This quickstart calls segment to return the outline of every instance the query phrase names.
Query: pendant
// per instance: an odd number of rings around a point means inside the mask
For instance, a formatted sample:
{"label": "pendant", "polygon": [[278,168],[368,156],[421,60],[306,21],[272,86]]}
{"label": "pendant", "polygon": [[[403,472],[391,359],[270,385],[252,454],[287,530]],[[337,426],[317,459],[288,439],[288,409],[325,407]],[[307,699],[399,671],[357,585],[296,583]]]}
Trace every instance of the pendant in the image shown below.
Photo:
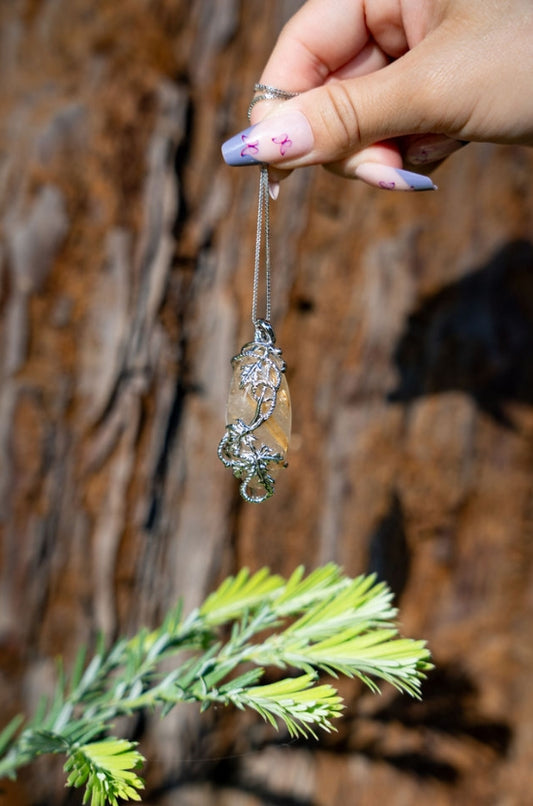
{"label": "pendant", "polygon": [[254,341],[243,346],[240,353],[232,359],[233,372],[226,412],[226,429],[218,448],[218,455],[225,466],[231,468],[235,477],[241,480],[240,492],[244,500],[253,503],[262,502],[273,495],[276,477],[280,469],[287,466],[286,460],[291,428],[291,409],[288,385],[285,375],[286,366],[279,348],[275,347],[275,337],[272,327],[268,321],[259,318],[255,323]]}

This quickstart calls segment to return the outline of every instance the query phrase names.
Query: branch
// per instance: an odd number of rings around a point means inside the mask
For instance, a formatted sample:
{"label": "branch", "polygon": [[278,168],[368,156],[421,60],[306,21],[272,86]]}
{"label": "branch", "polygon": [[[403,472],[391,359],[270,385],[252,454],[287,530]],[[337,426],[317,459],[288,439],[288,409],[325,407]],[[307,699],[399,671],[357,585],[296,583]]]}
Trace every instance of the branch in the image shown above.
{"label": "branch", "polygon": [[[382,680],[419,699],[421,683],[431,666],[429,653],[422,641],[400,638],[393,623],[397,614],[389,588],[372,577],[348,578],[332,563],[305,576],[301,566],[286,580],[264,569],[252,575],[247,569],[225,580],[202,606],[183,618],[181,604],[169,613],[158,630],[142,630],[131,639],[121,639],[107,651],[101,640],[92,659],[87,664],[85,649],[79,653],[68,682],[59,664],[57,687],[50,702],[44,700],[29,722],[18,716],[0,733],[0,777],[15,777],[17,770],[44,753],[65,753],[68,786],[85,786],[84,802],[96,806],[116,806],[117,798],[138,800],[143,783],[135,771],[144,760],[132,743],[108,735],[115,717],[157,707],[163,716],[181,702],[198,702],[203,710],[213,703],[253,709],[276,728],[283,723],[291,736],[317,737],[317,730],[334,730],[333,720],[340,715],[344,704],[333,685],[317,682],[319,672],[359,678],[374,691],[379,691],[377,680]],[[258,684],[266,669],[273,666],[291,672],[288,677],[271,684]],[[161,672],[161,661],[174,658],[172,671]],[[231,627],[227,641],[220,640],[221,628]],[[238,674],[243,663],[250,668]]]}

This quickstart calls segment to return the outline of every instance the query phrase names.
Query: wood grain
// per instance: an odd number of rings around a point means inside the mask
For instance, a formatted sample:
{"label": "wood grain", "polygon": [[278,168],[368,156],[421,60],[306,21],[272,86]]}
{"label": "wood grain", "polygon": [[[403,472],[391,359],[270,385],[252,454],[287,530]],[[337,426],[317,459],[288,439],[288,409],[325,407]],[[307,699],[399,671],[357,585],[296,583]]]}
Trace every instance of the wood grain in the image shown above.
{"label": "wood grain", "polygon": [[[161,806],[257,806],[269,803],[314,806],[431,803],[435,806],[516,806],[526,803],[532,782],[531,622],[532,618],[533,320],[533,153],[522,148],[470,145],[437,171],[435,195],[387,195],[312,168],[289,177],[273,210],[274,323],[289,368],[294,430],[289,466],[273,499],[258,507],[241,503],[235,481],[217,459],[232,355],[248,340],[257,175],[225,167],[219,155],[220,142],[243,126],[250,93],[280,28],[299,3],[184,0],[58,0],[40,2],[3,3],[0,10],[1,128],[0,212],[2,240],[0,259],[0,703],[3,717],[32,708],[40,694],[52,686],[55,655],[70,659],[100,629],[111,637],[155,622],[180,595],[191,608],[229,571],[266,564],[281,574],[334,559],[352,575],[373,569],[397,591],[405,634],[428,638],[437,666],[420,705],[387,692],[379,699],[343,683],[348,705],[337,735],[308,745],[288,744],[248,715],[179,709],[163,722],[151,717],[134,727],[149,761],[146,803]],[[60,765],[44,758],[5,792],[6,803],[32,806],[79,802],[64,794]]]}

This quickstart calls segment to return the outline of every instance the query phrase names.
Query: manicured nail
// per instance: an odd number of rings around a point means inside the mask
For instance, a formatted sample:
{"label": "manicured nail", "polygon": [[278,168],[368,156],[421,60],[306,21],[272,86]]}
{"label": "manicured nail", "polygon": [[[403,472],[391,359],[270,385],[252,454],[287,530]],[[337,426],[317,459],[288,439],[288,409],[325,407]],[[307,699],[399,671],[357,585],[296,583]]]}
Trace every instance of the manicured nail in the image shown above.
{"label": "manicured nail", "polygon": [[280,183],[276,181],[269,181],[268,186],[269,190],[269,194],[272,200],[277,200],[280,190]]}
{"label": "manicured nail", "polygon": [[222,154],[226,163],[233,166],[267,163],[277,163],[298,158],[304,155],[312,150],[314,142],[313,134],[307,118],[300,111],[294,111],[271,116],[237,134],[224,143],[222,147]]}
{"label": "manicured nail", "polygon": [[437,162],[444,159],[467,144],[467,141],[461,141],[448,138],[440,138],[432,140],[426,140],[422,142],[413,144],[407,151],[405,155],[405,160],[409,163],[415,165],[423,165]]}
{"label": "manicured nail", "polygon": [[359,165],[356,169],[355,173],[356,177],[372,186],[388,190],[400,191],[413,191],[436,190],[437,188],[429,177],[401,169],[377,163],[367,162]]}

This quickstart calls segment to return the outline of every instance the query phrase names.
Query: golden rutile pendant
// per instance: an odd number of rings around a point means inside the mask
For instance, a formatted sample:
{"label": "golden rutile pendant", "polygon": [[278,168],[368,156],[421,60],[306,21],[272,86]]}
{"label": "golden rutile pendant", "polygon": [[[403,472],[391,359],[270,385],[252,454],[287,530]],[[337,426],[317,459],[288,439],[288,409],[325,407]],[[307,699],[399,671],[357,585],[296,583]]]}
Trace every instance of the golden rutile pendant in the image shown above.
{"label": "golden rutile pendant", "polygon": [[218,449],[218,455],[224,465],[231,468],[235,477],[241,480],[240,493],[246,501],[256,503],[264,501],[274,493],[275,479],[281,467],[285,467],[291,428],[291,409],[288,385],[285,376],[285,363],[281,356],[281,350],[275,346],[275,336],[269,321],[258,319],[255,323],[254,341],[246,344],[232,360],[233,374],[226,411],[226,429]]}

